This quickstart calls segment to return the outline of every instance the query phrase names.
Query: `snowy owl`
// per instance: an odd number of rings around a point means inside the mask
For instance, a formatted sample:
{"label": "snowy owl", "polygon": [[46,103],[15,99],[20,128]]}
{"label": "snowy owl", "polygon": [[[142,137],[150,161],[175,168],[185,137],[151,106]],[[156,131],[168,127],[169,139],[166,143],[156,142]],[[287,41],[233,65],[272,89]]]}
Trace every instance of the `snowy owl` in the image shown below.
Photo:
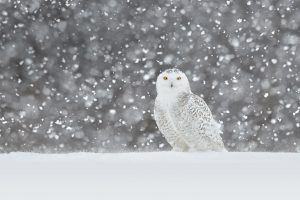
{"label": "snowy owl", "polygon": [[173,148],[174,151],[226,151],[221,136],[221,125],[219,124],[213,119],[212,114],[209,108],[202,98],[192,93],[190,87],[188,79],[184,73],[177,69],[167,69],[158,76],[156,84],[157,94],[154,109],[154,117],[158,127],[168,142]]}

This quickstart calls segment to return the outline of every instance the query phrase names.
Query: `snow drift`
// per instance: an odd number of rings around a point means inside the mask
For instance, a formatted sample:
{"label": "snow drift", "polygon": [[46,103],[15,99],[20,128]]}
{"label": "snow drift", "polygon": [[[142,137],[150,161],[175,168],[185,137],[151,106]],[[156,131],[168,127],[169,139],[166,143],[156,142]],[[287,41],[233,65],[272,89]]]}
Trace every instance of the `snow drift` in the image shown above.
{"label": "snow drift", "polygon": [[83,153],[61,154],[51,154],[13,153],[0,155],[1,199],[10,200],[28,199],[33,200],[50,200],[70,199],[74,200],[141,199],[198,199],[273,199],[284,199],[294,197],[300,197],[299,189],[300,181],[300,155],[295,153],[192,153],[159,152],[155,153],[132,153],[110,154]]}

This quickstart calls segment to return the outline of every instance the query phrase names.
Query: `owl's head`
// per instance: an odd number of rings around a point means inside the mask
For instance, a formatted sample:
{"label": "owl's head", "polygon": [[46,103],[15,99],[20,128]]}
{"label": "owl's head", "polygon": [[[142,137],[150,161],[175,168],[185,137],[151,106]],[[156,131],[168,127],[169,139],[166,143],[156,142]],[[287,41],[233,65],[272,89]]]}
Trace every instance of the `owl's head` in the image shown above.
{"label": "owl's head", "polygon": [[166,94],[166,95],[170,94],[189,93],[191,92],[189,82],[185,74],[181,71],[177,69],[167,69],[159,75],[157,79],[156,84],[157,93],[160,94]]}

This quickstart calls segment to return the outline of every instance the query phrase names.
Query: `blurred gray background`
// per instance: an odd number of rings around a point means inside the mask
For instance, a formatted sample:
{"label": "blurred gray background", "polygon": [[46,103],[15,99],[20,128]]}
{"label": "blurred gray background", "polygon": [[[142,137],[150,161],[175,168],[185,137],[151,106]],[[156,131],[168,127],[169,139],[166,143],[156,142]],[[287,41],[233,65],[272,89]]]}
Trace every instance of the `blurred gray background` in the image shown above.
{"label": "blurred gray background", "polygon": [[225,1],[213,0],[167,0],[163,1],[151,0],[109,0],[105,1],[89,0],[50,1],[44,0],[0,0],[0,152],[23,151],[46,152],[69,152],[84,151],[101,152],[152,151],[169,150],[170,147],[157,129],[153,116],[153,104],[156,96],[155,83],[156,77],[162,70],[173,67],[177,67],[186,73],[191,82],[192,91],[205,99],[217,119],[223,122],[224,133],[222,137],[229,151],[300,151],[300,20],[300,0]]}

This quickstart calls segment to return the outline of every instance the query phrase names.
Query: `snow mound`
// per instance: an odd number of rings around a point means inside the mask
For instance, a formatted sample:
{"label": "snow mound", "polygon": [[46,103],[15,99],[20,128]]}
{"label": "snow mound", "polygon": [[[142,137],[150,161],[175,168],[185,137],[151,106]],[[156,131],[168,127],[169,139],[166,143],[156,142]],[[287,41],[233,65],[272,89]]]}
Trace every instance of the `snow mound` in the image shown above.
{"label": "snow mound", "polygon": [[132,153],[110,154],[82,153],[58,154],[13,153],[0,155],[1,199],[10,200],[28,199],[33,200],[68,200],[91,200],[128,199],[135,200],[178,199],[182,200],[198,199],[229,199],[233,200],[238,199],[283,199],[295,197],[299,198],[300,172],[300,155],[295,153],[190,153],[168,152],[157,152],[155,153]]}

